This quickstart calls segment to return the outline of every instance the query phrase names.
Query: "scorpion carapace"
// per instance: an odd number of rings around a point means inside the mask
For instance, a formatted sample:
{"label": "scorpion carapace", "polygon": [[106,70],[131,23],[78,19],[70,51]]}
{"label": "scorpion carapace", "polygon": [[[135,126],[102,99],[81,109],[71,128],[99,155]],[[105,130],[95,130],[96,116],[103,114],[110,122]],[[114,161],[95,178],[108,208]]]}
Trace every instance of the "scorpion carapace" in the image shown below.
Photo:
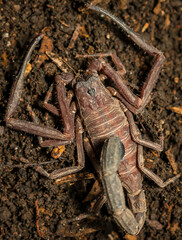
{"label": "scorpion carapace", "polygon": [[87,117],[91,112],[96,112],[100,109],[107,105],[113,103],[114,105],[114,101],[110,93],[104,86],[100,80],[99,75],[95,72],[93,72],[92,76],[89,72],[89,77],[88,77],[86,72],[82,77],[83,80],[76,83],[75,90],[75,95],[79,105],[80,113],[83,119]]}
{"label": "scorpion carapace", "polygon": [[[83,169],[85,165],[85,157],[84,148],[90,158],[98,174],[98,179],[102,180],[105,187],[102,200],[99,206],[100,208],[107,200],[111,209],[114,209],[114,217],[118,224],[124,228],[128,233],[137,235],[145,222],[146,208],[145,196],[142,187],[141,171],[145,174],[161,187],[165,187],[168,184],[175,181],[180,175],[171,178],[164,182],[155,174],[149,170],[144,166],[143,151],[143,146],[151,148],[158,151],[162,151],[163,147],[163,136],[160,137],[160,144],[143,139],[134,121],[132,113],[136,114],[141,112],[150,99],[150,95],[156,82],[165,58],[162,52],[144,41],[143,37],[137,34],[121,21],[105,10],[95,6],[89,6],[90,9],[100,12],[108,16],[120,26],[125,33],[141,48],[150,55],[154,56],[155,60],[142,89],[140,97],[136,96],[123,81],[122,76],[126,73],[125,68],[117,56],[113,51],[108,54],[99,54],[99,57],[109,55],[116,66],[117,71],[113,68],[101,58],[93,60],[88,67],[87,71],[79,76],[74,77],[73,74],[65,73],[55,77],[57,98],[58,100],[59,110],[53,105],[48,103],[53,90],[52,84],[48,91],[43,105],[48,111],[62,118],[63,128],[62,132],[54,128],[39,124],[39,120],[29,105],[27,108],[34,122],[15,119],[13,116],[21,97],[23,89],[24,77],[26,66],[37,43],[43,38],[43,34],[39,35],[32,44],[26,56],[12,89],[5,117],[6,126],[33,134],[37,135],[40,143],[42,147],[48,147],[69,144],[76,138],[77,156],[78,165],[56,170],[51,173],[49,173],[39,166],[36,170],[50,179],[54,179],[77,172]],[[115,157],[114,159],[106,154],[102,155],[101,162],[113,165],[116,171],[111,173],[114,180],[107,177],[108,171],[106,175],[101,169],[99,161],[101,150],[105,140],[110,139],[104,149],[111,151]],[[117,88],[105,87],[99,75],[100,71],[107,78],[114,82]],[[123,186],[126,190],[129,199],[130,209],[126,208],[124,201],[124,197]],[[125,153],[122,157],[114,153],[114,149],[118,152],[122,143],[124,147]],[[115,194],[113,186],[117,183],[122,192]],[[73,87],[72,93],[67,92],[66,85],[69,84]],[[117,211],[115,202],[123,206]],[[75,95],[76,100],[71,99]]]}

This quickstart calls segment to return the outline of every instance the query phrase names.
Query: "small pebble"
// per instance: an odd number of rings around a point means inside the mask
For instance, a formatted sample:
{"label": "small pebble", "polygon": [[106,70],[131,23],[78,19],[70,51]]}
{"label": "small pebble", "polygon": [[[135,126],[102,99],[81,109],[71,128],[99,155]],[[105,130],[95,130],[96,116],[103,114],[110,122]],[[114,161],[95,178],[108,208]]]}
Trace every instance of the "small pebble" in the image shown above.
{"label": "small pebble", "polygon": [[14,8],[17,13],[20,9],[20,5],[14,5]]}
{"label": "small pebble", "polygon": [[110,39],[110,34],[107,34],[106,37],[108,39]]}
{"label": "small pebble", "polygon": [[2,37],[3,38],[9,38],[9,32],[8,34],[7,32],[3,34]]}
{"label": "small pebble", "polygon": [[11,42],[9,40],[7,43],[7,47],[10,47],[11,46]]}

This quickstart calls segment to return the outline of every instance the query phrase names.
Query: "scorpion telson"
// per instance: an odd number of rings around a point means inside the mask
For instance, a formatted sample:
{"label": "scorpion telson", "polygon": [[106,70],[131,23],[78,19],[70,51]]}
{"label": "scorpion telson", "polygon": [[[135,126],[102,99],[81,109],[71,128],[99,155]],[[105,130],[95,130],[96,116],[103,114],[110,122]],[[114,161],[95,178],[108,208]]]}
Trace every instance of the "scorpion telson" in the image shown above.
{"label": "scorpion telson", "polygon": [[[151,45],[144,41],[143,37],[136,33],[125,24],[105,10],[95,6],[90,6],[88,8],[108,16],[121,27],[121,28],[133,42],[150,55],[155,57],[154,63],[146,79],[141,92],[140,97],[136,96],[127,86],[124,82],[122,76],[126,73],[125,68],[115,52],[109,52],[112,60],[116,66],[117,71],[110,66],[104,59],[94,59],[89,65],[87,70],[82,74],[76,77],[72,74],[68,73],[63,73],[55,77],[55,86],[59,108],[58,110],[54,105],[48,103],[51,93],[54,89],[51,85],[43,105],[50,112],[62,118],[63,130],[62,132],[54,128],[46,126],[40,125],[38,119],[29,105],[28,108],[34,122],[21,120],[13,118],[21,97],[23,89],[24,76],[27,63],[36,45],[43,37],[43,35],[38,36],[31,46],[26,56],[23,64],[12,88],[5,117],[6,126],[32,134],[39,136],[41,147],[48,147],[69,144],[76,139],[77,155],[78,165],[56,170],[51,173],[46,172],[42,167],[38,167],[37,171],[50,179],[54,179],[77,172],[83,169],[85,165],[85,149],[97,173],[100,184],[104,186],[103,200],[99,206],[100,208],[107,201],[116,222],[121,226],[129,233],[135,235],[139,233],[145,221],[146,215],[146,204],[144,191],[142,189],[142,182],[141,173],[143,172],[157,184],[161,187],[164,187],[170,183],[174,182],[180,175],[179,174],[171,178],[164,182],[155,174],[144,166],[143,151],[143,146],[159,151],[163,151],[163,136],[160,137],[160,144],[143,139],[134,121],[132,113],[136,114],[141,112],[150,99],[150,95],[154,87],[157,80],[165,58],[162,52]],[[114,82],[118,90],[110,87],[105,87],[101,81],[100,72],[107,78]],[[75,101],[69,93],[68,95],[66,87],[69,84],[73,89]],[[129,201],[130,209],[126,207],[123,187],[125,188]],[[102,164],[99,162],[102,146],[103,148],[101,160]],[[107,171],[111,166],[115,169],[111,172]],[[107,155],[108,151],[112,153],[114,157]],[[114,185],[118,185],[115,193]],[[106,140],[106,145],[103,145]]]}

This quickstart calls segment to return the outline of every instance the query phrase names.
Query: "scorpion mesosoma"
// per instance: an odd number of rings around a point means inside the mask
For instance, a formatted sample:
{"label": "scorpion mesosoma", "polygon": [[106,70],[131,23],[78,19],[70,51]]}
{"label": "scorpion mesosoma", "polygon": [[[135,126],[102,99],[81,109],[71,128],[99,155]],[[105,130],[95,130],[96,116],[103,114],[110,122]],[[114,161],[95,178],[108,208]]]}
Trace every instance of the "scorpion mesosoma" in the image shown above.
{"label": "scorpion mesosoma", "polygon": [[[122,77],[125,73],[125,68],[115,53],[111,51],[110,55],[118,71],[115,70],[101,58],[92,61],[85,72],[74,77],[72,73],[64,73],[55,77],[57,97],[59,106],[59,110],[53,105],[48,103],[52,90],[52,86],[47,94],[44,103],[44,107],[55,115],[62,117],[63,127],[63,133],[53,128],[40,125],[38,119],[29,105],[28,109],[34,122],[28,122],[23,120],[19,120],[12,117],[16,109],[22,95],[25,70],[28,62],[35,47],[43,37],[43,34],[39,35],[32,44],[26,56],[17,78],[12,88],[10,97],[5,117],[6,125],[9,127],[27,132],[39,136],[40,142],[42,147],[47,147],[63,145],[71,143],[76,138],[78,165],[54,171],[50,174],[42,168],[38,166],[37,171],[52,179],[60,178],[63,176],[77,172],[85,167],[84,147],[91,160],[99,176],[102,180],[105,191],[100,202],[99,208],[106,202],[108,202],[113,215],[117,223],[121,226],[129,233],[135,235],[139,233],[145,221],[146,213],[146,206],[145,195],[142,186],[141,172],[143,172],[157,184],[161,187],[165,187],[168,184],[175,181],[179,176],[178,175],[163,182],[159,177],[149,170],[145,168],[143,157],[143,146],[151,148],[158,151],[162,151],[163,147],[163,136],[160,144],[155,143],[148,140],[143,140],[133,118],[132,113],[136,114],[142,111],[145,106],[149,101],[151,92],[156,82],[165,58],[162,52],[149,44],[139,35],[118,19],[105,10],[95,6],[89,6],[88,8],[104,14],[109,17],[120,26],[123,31],[141,48],[150,55],[155,57],[154,65],[150,71],[142,89],[140,97],[135,96],[123,81]],[[106,78],[111,79],[117,87],[118,91],[113,88],[104,86],[99,75],[100,71],[104,74]],[[66,94],[66,86],[68,83],[74,90],[75,101],[70,100],[74,97],[70,94]],[[123,187],[125,188],[128,193],[129,203],[130,209],[125,205]],[[101,150],[105,140],[109,139],[105,144],[103,148],[101,160],[102,164],[96,161],[96,156],[100,156]],[[76,129],[74,132],[74,120],[76,123]],[[84,130],[87,134],[83,139]],[[108,156],[108,152],[113,153]],[[76,111],[78,113],[75,119]],[[43,136],[46,140],[42,140]]]}

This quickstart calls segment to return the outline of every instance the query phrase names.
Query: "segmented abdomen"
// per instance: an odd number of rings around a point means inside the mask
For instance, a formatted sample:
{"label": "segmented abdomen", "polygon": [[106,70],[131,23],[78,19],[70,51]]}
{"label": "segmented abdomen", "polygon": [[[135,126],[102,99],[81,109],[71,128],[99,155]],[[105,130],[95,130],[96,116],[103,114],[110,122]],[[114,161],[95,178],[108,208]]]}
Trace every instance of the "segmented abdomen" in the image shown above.
{"label": "segmented abdomen", "polygon": [[100,156],[100,154],[104,141],[111,136],[115,135],[120,138],[125,148],[125,155],[119,166],[118,172],[123,185],[127,190],[129,192],[136,192],[141,189],[142,185],[140,172],[136,166],[137,152],[137,144],[132,140],[129,127],[129,124],[126,117],[124,113],[121,109],[119,104],[117,101],[113,104],[104,106],[104,107],[97,110],[90,114],[84,119],[84,123],[87,131],[91,139],[94,150],[97,156]]}

